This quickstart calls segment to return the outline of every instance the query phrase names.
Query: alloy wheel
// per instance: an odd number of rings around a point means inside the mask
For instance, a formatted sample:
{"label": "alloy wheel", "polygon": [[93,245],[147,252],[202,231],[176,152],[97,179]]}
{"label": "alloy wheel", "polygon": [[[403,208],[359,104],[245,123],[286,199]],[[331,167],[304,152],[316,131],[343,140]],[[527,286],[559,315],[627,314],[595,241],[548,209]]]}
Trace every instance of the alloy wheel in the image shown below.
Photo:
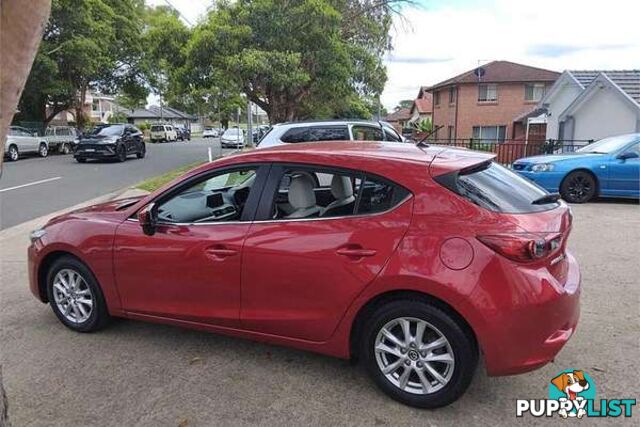
{"label": "alloy wheel", "polygon": [[42,157],[47,157],[48,153],[48,149],[47,145],[43,143],[43,144],[40,145],[39,150],[39,155]]}
{"label": "alloy wheel", "polygon": [[84,278],[76,271],[72,269],[66,268],[59,271],[54,278],[53,285],[53,296],[57,308],[64,318],[70,322],[76,324],[85,323],[89,318],[93,310],[95,300],[90,288]]}
{"label": "alloy wheel", "polygon": [[11,146],[9,149],[9,157],[11,161],[17,161],[19,157],[19,153],[17,148],[15,146]]}
{"label": "alloy wheel", "polygon": [[571,178],[571,179],[568,183],[567,192],[571,201],[579,202],[586,201],[592,192],[593,190],[593,185],[592,180],[588,177],[584,175],[578,174]]}
{"label": "alloy wheel", "polygon": [[409,317],[400,317],[387,322],[378,333],[374,344],[375,356],[378,367],[388,381],[404,392],[419,395],[431,394],[440,390],[448,384],[452,377],[455,365],[454,353],[448,340],[436,327],[421,319]]}

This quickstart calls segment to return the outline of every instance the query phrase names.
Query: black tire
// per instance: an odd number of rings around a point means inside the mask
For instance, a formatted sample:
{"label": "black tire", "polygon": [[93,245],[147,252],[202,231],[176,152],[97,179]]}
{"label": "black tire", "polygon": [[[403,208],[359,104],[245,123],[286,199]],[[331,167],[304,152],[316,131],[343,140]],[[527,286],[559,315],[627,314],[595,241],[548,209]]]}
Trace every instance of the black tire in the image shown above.
{"label": "black tire", "polygon": [[[86,265],[76,258],[69,256],[63,256],[54,261],[46,275],[47,295],[51,308],[58,319],[68,328],[78,332],[92,332],[100,329],[107,325],[111,318],[108,312],[102,291],[98,283],[93,274]],[[70,270],[75,272],[81,276],[90,292],[90,296],[93,302],[89,316],[86,320],[76,323],[68,319],[64,313],[56,302],[54,294],[54,281],[57,274],[64,270]]]}
{"label": "black tire", "polygon": [[79,163],[86,163],[86,159],[84,158],[76,158],[76,161]]}
{"label": "black tire", "polygon": [[146,147],[144,141],[142,144],[141,142],[141,147],[137,154],[136,155],[138,159],[142,159],[145,157],[146,153]]}
{"label": "black tire", "polygon": [[597,192],[597,184],[593,175],[586,171],[574,171],[565,177],[562,182],[560,188],[560,193],[563,199],[570,203],[585,203],[593,199]]}
{"label": "black tire", "polygon": [[9,161],[17,161],[19,158],[19,153],[18,149],[16,145],[10,145],[8,149],[8,154],[7,156]]}
{"label": "black tire", "polygon": [[[383,305],[376,309],[366,321],[360,339],[360,354],[367,370],[375,383],[390,397],[406,405],[421,408],[435,408],[445,406],[457,400],[467,389],[474,375],[478,361],[478,350],[473,336],[466,329],[456,317],[441,309],[420,300],[404,299],[390,302]],[[390,322],[400,318],[412,318],[426,322],[436,328],[446,338],[453,354],[453,371],[447,383],[438,390],[428,394],[417,394],[402,390],[399,386],[394,385],[383,373],[377,362],[375,352],[376,339],[381,329]],[[429,375],[426,367],[421,369],[422,373],[432,382],[436,381],[434,377]],[[417,367],[410,377],[417,378]],[[400,365],[398,369],[405,370],[404,366]],[[409,357],[410,350],[405,357]],[[431,362],[431,367],[436,362]]]}
{"label": "black tire", "polygon": [[59,151],[60,153],[65,155],[70,153],[71,152],[71,148],[69,144],[68,143],[64,143],[59,147]]}
{"label": "black tire", "polygon": [[121,146],[117,147],[117,160],[120,162],[122,162],[126,161],[127,155],[126,149],[123,145],[119,145]]}
{"label": "black tire", "polygon": [[48,156],[48,147],[46,143],[40,143],[38,151],[39,156],[44,158]]}

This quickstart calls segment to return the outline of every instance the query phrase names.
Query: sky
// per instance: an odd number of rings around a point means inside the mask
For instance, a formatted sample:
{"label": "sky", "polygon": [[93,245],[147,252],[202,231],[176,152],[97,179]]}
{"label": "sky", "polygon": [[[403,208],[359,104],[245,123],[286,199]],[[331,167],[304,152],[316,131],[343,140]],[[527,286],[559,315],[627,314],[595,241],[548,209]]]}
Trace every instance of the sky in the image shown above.
{"label": "sky", "polygon": [[[385,57],[384,61],[387,68],[388,80],[381,98],[383,105],[390,110],[401,100],[415,98],[421,86],[429,86],[493,60],[506,60],[557,71],[568,69],[640,69],[640,0],[476,0],[414,0],[415,5],[403,7],[402,17],[396,17],[392,31],[393,48]],[[211,0],[147,0],[147,4],[172,4],[190,23],[196,23],[206,12]]]}

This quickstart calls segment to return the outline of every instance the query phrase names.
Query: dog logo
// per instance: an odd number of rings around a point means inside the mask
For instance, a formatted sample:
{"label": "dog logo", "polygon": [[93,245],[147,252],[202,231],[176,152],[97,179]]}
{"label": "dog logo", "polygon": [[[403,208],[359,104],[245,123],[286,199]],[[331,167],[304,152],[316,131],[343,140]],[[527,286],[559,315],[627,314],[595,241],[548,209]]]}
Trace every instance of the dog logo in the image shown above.
{"label": "dog logo", "polygon": [[582,370],[575,370],[562,372],[551,380],[551,384],[564,396],[556,398],[561,402],[569,402],[575,408],[568,411],[564,406],[557,412],[562,418],[573,417],[582,418],[586,413],[586,409],[580,403],[585,402],[585,398],[591,398],[587,396],[580,395],[590,389],[590,383]]}

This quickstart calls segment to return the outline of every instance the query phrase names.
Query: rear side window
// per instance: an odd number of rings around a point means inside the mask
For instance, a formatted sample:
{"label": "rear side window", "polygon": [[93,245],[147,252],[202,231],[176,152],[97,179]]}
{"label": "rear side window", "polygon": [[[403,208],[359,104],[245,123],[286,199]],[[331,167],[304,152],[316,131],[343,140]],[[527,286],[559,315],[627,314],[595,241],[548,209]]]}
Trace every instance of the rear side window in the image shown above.
{"label": "rear side window", "polygon": [[558,206],[557,200],[546,191],[527,179],[494,162],[487,162],[467,170],[434,178],[436,181],[475,204],[491,211],[514,214],[539,212],[549,210]]}
{"label": "rear side window", "polygon": [[360,199],[357,205],[357,214],[377,213],[386,211],[397,205],[409,195],[408,190],[394,184],[373,178],[367,177],[361,191]]}

